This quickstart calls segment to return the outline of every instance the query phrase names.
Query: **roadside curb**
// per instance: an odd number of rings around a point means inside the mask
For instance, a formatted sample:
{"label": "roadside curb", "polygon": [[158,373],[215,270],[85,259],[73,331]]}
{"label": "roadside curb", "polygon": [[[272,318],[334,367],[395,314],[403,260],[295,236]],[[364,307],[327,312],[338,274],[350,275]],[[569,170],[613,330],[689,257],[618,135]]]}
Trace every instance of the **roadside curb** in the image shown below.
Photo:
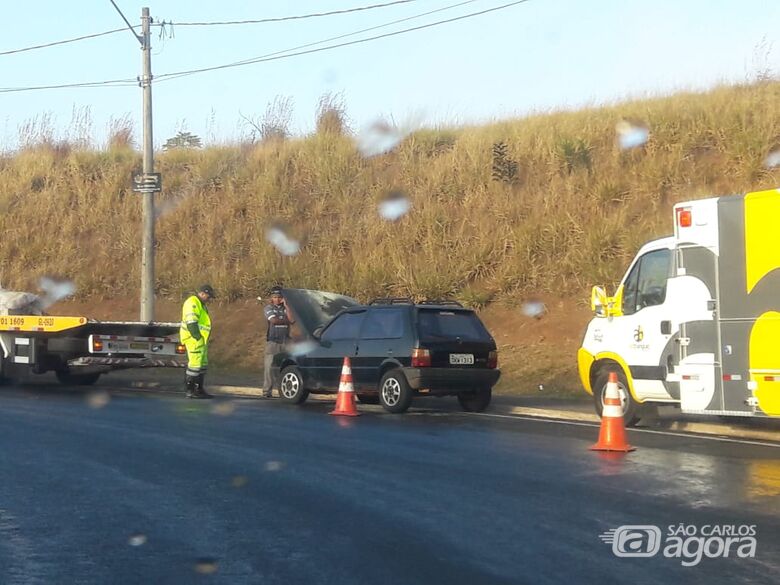
{"label": "roadside curb", "polygon": [[[780,443],[780,426],[778,431],[747,428],[735,425],[664,419],[654,419],[650,425],[639,427],[641,429],[687,433],[694,435],[708,435]],[[495,406],[490,410],[495,414],[505,414],[543,419],[549,419],[590,423],[596,425],[600,424],[600,419],[596,414],[574,410],[509,406]],[[259,397],[262,393],[262,387],[226,385],[208,385],[208,391],[216,395],[230,397]],[[139,389],[156,390],[170,390],[173,388],[168,384],[157,382],[132,382],[131,387]],[[311,396],[309,400],[333,400],[330,396]]]}

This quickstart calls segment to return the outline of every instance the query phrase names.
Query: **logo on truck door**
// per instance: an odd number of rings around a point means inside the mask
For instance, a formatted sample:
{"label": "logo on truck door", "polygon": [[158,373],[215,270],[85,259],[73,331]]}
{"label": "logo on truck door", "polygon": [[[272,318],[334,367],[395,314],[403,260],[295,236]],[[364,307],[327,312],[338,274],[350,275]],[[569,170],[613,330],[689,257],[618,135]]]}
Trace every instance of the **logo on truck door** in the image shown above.
{"label": "logo on truck door", "polygon": [[633,335],[635,341],[639,343],[639,342],[643,341],[644,335],[641,325],[634,330]]}

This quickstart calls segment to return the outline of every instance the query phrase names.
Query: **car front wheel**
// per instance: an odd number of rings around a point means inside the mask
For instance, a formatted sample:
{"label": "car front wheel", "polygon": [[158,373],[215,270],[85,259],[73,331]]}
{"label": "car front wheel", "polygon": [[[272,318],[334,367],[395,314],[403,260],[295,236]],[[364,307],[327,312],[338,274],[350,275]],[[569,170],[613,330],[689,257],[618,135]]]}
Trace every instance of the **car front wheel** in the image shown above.
{"label": "car front wheel", "polygon": [[280,398],[285,401],[294,404],[299,404],[303,402],[307,399],[309,392],[304,387],[302,375],[298,367],[294,366],[288,366],[282,370],[280,378],[279,393]]}
{"label": "car front wheel", "polygon": [[[617,383],[625,427],[635,426],[639,422],[640,418],[638,411],[639,405],[633,398],[628,388],[628,384],[625,376],[623,372],[618,369],[617,374],[618,381]],[[609,377],[609,370],[600,370],[593,386],[595,407],[598,415],[601,417],[604,405],[604,397],[606,390]]]}
{"label": "car front wheel", "polygon": [[412,391],[403,373],[398,368],[387,372],[381,379],[379,389],[379,400],[384,409],[392,413],[402,413],[406,411],[411,404],[412,398]]}

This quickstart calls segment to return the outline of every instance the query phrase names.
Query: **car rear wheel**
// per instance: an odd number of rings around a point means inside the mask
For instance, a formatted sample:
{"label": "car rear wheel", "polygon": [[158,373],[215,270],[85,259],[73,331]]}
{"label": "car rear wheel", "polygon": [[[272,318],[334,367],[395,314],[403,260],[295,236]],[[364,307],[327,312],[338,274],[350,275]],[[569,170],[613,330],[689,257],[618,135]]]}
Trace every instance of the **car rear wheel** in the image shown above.
{"label": "car rear wheel", "polygon": [[463,410],[470,412],[483,412],[489,405],[492,398],[492,388],[484,388],[469,392],[462,392],[457,395],[458,400]]}
{"label": "car rear wheel", "polygon": [[[633,398],[628,388],[628,385],[624,373],[619,369],[616,371],[618,380],[618,393],[620,397],[625,426],[634,426],[639,422],[640,418],[638,414],[639,405]],[[610,370],[605,369],[600,371],[596,378],[593,388],[593,393],[596,412],[600,417],[603,411],[604,401]]]}
{"label": "car rear wheel", "polygon": [[309,392],[304,387],[302,375],[298,367],[294,366],[288,366],[282,370],[280,378],[279,395],[282,400],[294,404],[299,404],[303,402],[307,399]]}
{"label": "car rear wheel", "polygon": [[412,398],[412,391],[403,373],[398,368],[387,372],[381,379],[379,389],[379,401],[385,410],[392,413],[402,413],[406,411],[411,404]]}

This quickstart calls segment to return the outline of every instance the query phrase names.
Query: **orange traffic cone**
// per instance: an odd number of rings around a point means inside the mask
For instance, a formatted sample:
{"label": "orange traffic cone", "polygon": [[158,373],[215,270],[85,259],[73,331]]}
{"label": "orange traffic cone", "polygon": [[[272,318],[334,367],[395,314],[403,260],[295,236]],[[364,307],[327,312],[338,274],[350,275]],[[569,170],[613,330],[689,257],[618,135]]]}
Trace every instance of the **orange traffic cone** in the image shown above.
{"label": "orange traffic cone", "polygon": [[357,416],[360,414],[356,409],[355,397],[351,369],[351,362],[349,357],[345,357],[343,364],[340,382],[335,409],[328,414],[334,415],[351,416]]}
{"label": "orange traffic cone", "polygon": [[598,442],[590,447],[590,450],[630,452],[636,448],[627,445],[623,416],[618,388],[617,374],[610,371],[604,399],[600,432]]}

